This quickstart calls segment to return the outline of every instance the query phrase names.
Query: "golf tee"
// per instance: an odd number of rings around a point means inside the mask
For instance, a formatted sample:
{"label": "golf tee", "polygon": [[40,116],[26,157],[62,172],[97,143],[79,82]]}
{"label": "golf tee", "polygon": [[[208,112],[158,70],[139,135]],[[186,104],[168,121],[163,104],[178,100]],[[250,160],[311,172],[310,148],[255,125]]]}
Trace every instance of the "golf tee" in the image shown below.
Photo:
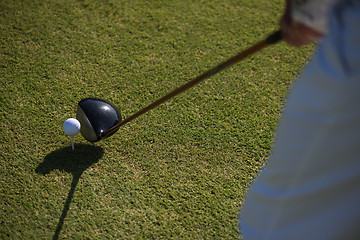
{"label": "golf tee", "polygon": [[73,151],[74,149],[74,136],[71,136],[72,148]]}

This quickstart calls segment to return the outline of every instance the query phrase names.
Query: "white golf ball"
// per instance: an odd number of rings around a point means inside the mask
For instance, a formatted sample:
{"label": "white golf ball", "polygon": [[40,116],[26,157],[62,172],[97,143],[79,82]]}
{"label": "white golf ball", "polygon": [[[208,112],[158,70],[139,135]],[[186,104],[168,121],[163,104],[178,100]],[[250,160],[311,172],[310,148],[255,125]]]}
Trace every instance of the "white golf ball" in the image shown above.
{"label": "white golf ball", "polygon": [[81,124],[80,126],[80,122],[76,119],[74,118],[70,118],[66,120],[63,125],[63,129],[66,134],[70,136],[74,136],[80,132]]}

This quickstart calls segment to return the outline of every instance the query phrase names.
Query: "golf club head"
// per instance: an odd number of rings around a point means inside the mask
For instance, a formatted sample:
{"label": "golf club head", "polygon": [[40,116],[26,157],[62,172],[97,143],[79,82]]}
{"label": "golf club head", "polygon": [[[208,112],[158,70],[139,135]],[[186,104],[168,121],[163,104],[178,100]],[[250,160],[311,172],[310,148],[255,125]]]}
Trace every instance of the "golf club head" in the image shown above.
{"label": "golf club head", "polygon": [[77,112],[76,117],[81,124],[81,128],[80,132],[87,141],[94,142],[101,140],[104,137],[108,137],[114,134],[116,131],[110,132],[112,133],[102,137],[102,133],[109,129],[121,121],[121,116],[119,112],[115,106],[108,102],[104,100],[96,98],[86,98],[81,100],[78,104]]}

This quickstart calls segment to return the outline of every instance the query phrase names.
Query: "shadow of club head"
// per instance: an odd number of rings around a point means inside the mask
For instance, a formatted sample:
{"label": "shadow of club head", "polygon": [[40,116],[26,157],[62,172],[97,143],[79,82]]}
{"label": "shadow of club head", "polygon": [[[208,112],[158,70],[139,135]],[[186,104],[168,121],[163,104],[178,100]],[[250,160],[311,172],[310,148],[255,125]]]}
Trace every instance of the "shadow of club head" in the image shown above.
{"label": "shadow of club head", "polygon": [[76,187],[78,183],[83,172],[85,171],[94,164],[102,157],[104,152],[101,147],[83,144],[76,144],[76,149],[74,152],[70,146],[56,150],[45,156],[44,160],[39,164],[35,170],[38,174],[45,175],[55,170],[64,171],[73,174],[73,179],[71,184],[71,188],[64,206],[56,229],[54,235],[52,239],[56,240],[59,239],[60,233],[62,229],[68,211],[69,211],[71,202],[75,192]]}
{"label": "shadow of club head", "polygon": [[44,160],[37,167],[35,171],[39,174],[45,175],[57,169],[63,171],[70,173],[74,176],[81,174],[92,165],[99,161],[99,160],[103,155],[104,151],[101,147],[83,144],[77,144],[74,152],[71,147],[67,147],[56,150],[45,156]]}

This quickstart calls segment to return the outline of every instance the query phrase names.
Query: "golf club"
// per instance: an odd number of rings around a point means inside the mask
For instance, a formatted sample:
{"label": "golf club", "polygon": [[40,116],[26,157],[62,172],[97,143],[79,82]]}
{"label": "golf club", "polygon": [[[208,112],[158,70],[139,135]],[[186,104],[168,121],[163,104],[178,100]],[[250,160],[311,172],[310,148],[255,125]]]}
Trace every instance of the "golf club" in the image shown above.
{"label": "golf club", "polygon": [[[121,121],[121,116],[118,110],[115,106],[108,102],[104,100],[97,98],[86,98],[81,100],[78,104],[77,112],[76,117],[79,121],[81,125],[80,132],[85,139],[91,142],[95,142],[100,140],[102,138],[101,134]],[[114,132],[107,134],[106,137],[111,136],[115,131]]]}
{"label": "golf club", "polygon": [[154,108],[197,84],[202,81],[235,64],[247,57],[257,52],[265,47],[279,42],[282,38],[282,33],[280,29],[267,37],[266,39],[259,42],[232,57],[191,80],[150,104],[122,121],[121,116],[115,106],[103,100],[94,98],[87,98],[80,101],[78,105],[77,118],[81,124],[81,133],[85,139],[91,142],[95,142],[114,134],[120,127]]}

